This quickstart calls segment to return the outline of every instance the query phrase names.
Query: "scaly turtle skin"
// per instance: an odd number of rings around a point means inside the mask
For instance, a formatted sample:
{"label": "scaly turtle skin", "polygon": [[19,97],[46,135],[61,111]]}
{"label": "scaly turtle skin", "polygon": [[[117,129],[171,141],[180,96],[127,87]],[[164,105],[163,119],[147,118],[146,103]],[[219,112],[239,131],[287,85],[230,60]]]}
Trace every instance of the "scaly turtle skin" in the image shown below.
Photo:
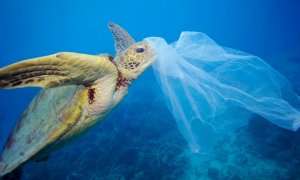
{"label": "scaly turtle skin", "polygon": [[128,85],[135,79],[153,62],[154,58],[153,50],[147,42],[142,42],[136,43],[126,31],[114,23],[110,23],[109,26],[114,38],[117,55],[113,60],[112,56],[103,54],[98,56],[66,52],[22,61],[0,69],[0,88],[14,88],[36,86],[44,88],[32,101],[23,114],[7,141],[0,159],[0,176],[5,175],[30,160],[38,160],[50,154],[51,152],[83,132],[104,118],[124,97],[127,93]]}

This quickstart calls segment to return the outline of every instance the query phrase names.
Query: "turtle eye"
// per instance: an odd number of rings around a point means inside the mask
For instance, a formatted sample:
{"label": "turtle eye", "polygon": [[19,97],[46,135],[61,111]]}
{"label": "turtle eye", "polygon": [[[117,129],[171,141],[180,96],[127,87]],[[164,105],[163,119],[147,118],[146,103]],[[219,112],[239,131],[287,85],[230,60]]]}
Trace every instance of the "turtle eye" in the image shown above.
{"label": "turtle eye", "polygon": [[137,48],[134,50],[138,53],[142,53],[146,50],[145,49],[140,47],[141,48]]}

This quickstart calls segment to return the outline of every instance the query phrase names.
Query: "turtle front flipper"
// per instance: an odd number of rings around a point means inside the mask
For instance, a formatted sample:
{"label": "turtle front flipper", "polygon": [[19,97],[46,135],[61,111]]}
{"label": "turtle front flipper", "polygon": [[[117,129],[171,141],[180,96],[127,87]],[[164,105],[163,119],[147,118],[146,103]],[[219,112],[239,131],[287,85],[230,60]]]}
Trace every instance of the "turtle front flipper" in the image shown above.
{"label": "turtle front flipper", "polygon": [[123,52],[129,47],[134,44],[135,44],[135,40],[128,34],[128,32],[118,25],[112,22],[111,21],[108,25],[109,28],[113,36],[115,43],[115,48],[117,55],[121,54]]}
{"label": "turtle front flipper", "polygon": [[49,88],[61,86],[66,85],[91,85],[94,81],[107,75],[112,73],[116,73],[116,66],[105,57],[88,55],[84,54],[64,52],[52,55],[31,59],[22,61],[8,66],[0,69],[0,88],[11,89],[9,88],[31,87],[35,86],[36,87]]}

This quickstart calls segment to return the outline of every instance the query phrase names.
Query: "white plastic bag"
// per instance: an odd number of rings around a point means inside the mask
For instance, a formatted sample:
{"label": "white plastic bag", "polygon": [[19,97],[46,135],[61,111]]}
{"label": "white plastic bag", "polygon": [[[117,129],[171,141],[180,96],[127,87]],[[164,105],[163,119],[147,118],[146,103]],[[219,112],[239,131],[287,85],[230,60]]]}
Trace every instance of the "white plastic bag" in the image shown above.
{"label": "white plastic bag", "polygon": [[197,153],[207,153],[219,137],[229,133],[247,124],[249,117],[254,113],[258,114],[275,124],[284,128],[296,130],[300,127],[300,99],[292,90],[288,81],[274,69],[258,57],[232,49],[224,48],[220,46],[206,35],[198,32],[183,32],[178,41],[171,44],[167,44],[164,39],[156,37],[145,38],[155,49],[157,55],[157,59],[153,66],[156,77],[161,86],[163,92],[169,109],[176,119],[179,129],[186,140],[192,152]]}

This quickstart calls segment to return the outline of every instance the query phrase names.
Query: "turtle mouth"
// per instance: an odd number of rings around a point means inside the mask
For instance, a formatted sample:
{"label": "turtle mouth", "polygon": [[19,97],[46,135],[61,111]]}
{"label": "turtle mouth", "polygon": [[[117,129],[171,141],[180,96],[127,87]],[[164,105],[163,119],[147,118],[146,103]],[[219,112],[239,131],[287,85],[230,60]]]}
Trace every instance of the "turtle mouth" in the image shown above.
{"label": "turtle mouth", "polygon": [[142,72],[147,69],[147,68],[153,64],[156,59],[156,58],[155,54],[149,51],[147,54],[147,56],[140,61],[138,62],[136,62],[135,67],[132,69],[130,69],[134,72]]}
{"label": "turtle mouth", "polygon": [[142,63],[146,66],[149,66],[153,64],[157,58],[156,58],[155,54],[151,54],[151,56],[147,58],[149,59],[143,62],[145,63]]}

